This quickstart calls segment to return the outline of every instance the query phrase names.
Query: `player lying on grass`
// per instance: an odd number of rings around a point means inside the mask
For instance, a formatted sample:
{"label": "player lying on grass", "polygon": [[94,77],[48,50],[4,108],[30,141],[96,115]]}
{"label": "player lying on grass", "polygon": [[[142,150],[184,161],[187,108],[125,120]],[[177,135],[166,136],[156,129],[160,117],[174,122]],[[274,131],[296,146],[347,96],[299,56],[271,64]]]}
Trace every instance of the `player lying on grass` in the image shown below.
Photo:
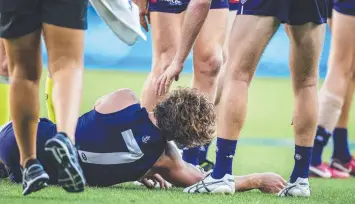
{"label": "player lying on grass", "polygon": [[[147,112],[145,108],[141,107],[137,98],[131,90],[122,89],[100,98],[96,103],[94,109],[88,112],[79,118],[76,133],[76,141],[81,164],[88,184],[92,186],[109,186],[125,182],[141,180],[148,186],[147,177],[160,182],[162,188],[166,186],[163,179],[178,187],[186,187],[203,179],[206,175],[197,168],[184,162],[178,152],[177,148],[168,141],[174,141],[181,146],[193,146],[202,145],[208,142],[213,138],[215,131],[215,114],[212,105],[204,95],[200,94],[195,89],[177,89],[156,106],[153,112]],[[0,130],[0,158],[10,170],[11,174],[10,178],[15,182],[21,182],[21,174],[18,149],[14,135],[12,123],[9,123]],[[259,189],[265,192],[276,193],[284,187],[285,182],[281,176],[271,173],[253,174],[246,176],[237,177],[234,188],[239,191],[251,189]],[[41,119],[38,124],[37,143],[37,151],[39,159],[50,176],[50,184],[57,184],[58,175],[44,147],[47,140],[55,135],[57,126],[47,119]],[[212,189],[217,191],[220,189]]]}

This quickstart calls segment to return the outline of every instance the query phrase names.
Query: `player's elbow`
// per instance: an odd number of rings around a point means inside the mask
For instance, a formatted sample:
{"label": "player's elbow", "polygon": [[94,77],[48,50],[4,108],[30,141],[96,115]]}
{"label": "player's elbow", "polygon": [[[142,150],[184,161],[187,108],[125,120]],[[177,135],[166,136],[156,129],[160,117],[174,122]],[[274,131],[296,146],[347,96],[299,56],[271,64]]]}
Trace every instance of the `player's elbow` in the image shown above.
{"label": "player's elbow", "polygon": [[193,174],[189,175],[189,179],[187,180],[185,181],[187,182],[182,183],[181,186],[176,186],[179,187],[185,188],[187,187],[195,184],[203,180],[206,177],[201,173],[197,174]]}

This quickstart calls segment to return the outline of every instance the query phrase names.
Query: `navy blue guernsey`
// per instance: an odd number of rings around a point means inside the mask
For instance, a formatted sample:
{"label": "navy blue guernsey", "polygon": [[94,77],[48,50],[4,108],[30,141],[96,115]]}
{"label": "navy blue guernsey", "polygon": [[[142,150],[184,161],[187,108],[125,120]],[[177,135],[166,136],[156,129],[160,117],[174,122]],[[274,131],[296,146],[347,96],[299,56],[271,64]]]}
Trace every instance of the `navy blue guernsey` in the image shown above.
{"label": "navy blue guernsey", "polygon": [[[141,108],[140,104],[134,104],[120,111],[109,114],[101,114],[94,110],[90,111],[79,118],[76,133],[76,145],[78,149],[78,155],[88,184],[92,186],[110,186],[124,182],[137,180],[141,177],[153,166],[163,153],[167,141],[162,137],[160,131],[151,121],[145,108]],[[15,177],[14,181],[21,182],[21,174],[19,164],[19,154],[14,135],[12,124],[11,123],[0,131],[0,158],[13,172]],[[48,157],[44,150],[44,145],[47,140],[55,135],[57,126],[47,119],[41,119],[38,126],[37,139],[37,154],[38,158],[51,178],[51,184],[55,184],[57,176],[55,168]]]}
{"label": "navy blue guernsey", "polygon": [[76,134],[76,143],[82,167],[86,178],[89,185],[100,186],[109,186],[120,183],[130,181],[135,181],[145,174],[155,163],[164,152],[166,141],[161,135],[160,131],[151,121],[145,108],[141,108],[139,104],[134,104],[120,111],[109,114],[101,114],[94,110],[85,114],[79,119]]}

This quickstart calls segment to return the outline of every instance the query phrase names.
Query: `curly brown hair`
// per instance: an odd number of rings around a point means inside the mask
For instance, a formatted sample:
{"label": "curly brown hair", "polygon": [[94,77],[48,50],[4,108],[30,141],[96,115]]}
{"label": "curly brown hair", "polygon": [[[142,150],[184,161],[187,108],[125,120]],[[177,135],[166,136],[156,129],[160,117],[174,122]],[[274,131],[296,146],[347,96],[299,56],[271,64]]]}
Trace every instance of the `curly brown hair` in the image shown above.
{"label": "curly brown hair", "polygon": [[203,145],[211,141],[215,135],[215,122],[216,116],[213,103],[210,102],[207,97],[196,89],[178,87],[180,88],[174,90],[154,108],[153,112],[157,121],[157,125],[168,140],[173,140],[179,145],[186,147],[193,147]]}

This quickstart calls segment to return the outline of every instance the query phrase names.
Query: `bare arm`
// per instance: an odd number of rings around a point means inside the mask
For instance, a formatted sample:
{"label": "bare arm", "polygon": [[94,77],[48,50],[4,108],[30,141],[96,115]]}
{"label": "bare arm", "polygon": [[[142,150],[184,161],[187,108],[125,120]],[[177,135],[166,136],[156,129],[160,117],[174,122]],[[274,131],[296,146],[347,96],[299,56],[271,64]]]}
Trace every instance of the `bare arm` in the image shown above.
{"label": "bare arm", "polygon": [[194,184],[202,180],[205,176],[198,168],[183,161],[180,154],[175,146],[169,143],[166,146],[164,155],[158,162],[154,168],[154,172],[160,174],[163,178],[174,186],[179,187],[186,187]]}
{"label": "bare arm", "polygon": [[196,39],[198,34],[202,27],[207,17],[211,4],[211,0],[191,0],[186,11],[182,27],[181,43],[179,45],[174,60],[177,63],[182,66],[188,55]]}
{"label": "bare arm", "polygon": [[281,191],[285,186],[286,182],[280,175],[273,173],[255,173],[250,175],[242,176],[236,176],[235,179],[235,185],[236,191],[242,192],[254,189],[259,189],[261,192],[266,193],[273,193],[275,194]]}
{"label": "bare arm", "polygon": [[[164,179],[173,185],[177,187],[187,187],[197,183],[203,179],[207,174],[202,173],[198,168],[183,161],[176,147],[168,143],[165,152],[165,154],[154,169],[154,173],[160,174]],[[254,189],[258,189],[265,193],[278,193],[284,186],[286,182],[282,177],[274,173],[257,173],[244,176],[236,176],[235,185],[236,191],[246,191]]]}

